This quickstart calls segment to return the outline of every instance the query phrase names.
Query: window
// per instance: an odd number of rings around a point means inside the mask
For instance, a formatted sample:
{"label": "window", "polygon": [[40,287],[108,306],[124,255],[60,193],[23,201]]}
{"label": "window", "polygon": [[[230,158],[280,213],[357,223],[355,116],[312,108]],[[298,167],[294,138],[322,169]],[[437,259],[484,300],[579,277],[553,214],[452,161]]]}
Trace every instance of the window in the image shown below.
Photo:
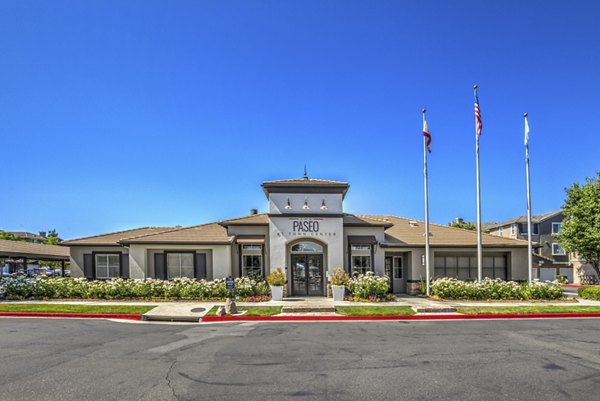
{"label": "window", "polygon": [[504,231],[503,227],[500,227],[499,230],[499,235],[502,236],[503,236],[504,232]]}
{"label": "window", "polygon": [[[434,271],[436,277],[456,277],[462,280],[474,280],[478,278],[477,263],[477,256],[463,255],[459,255],[436,256],[434,260]],[[506,257],[501,255],[495,256],[486,256],[482,257],[482,271],[483,277],[496,278],[500,278],[506,280],[507,274],[507,261]]]}
{"label": "window", "polygon": [[194,253],[167,253],[167,279],[171,280],[171,279],[183,277],[194,278]]}
{"label": "window", "polygon": [[96,279],[108,279],[118,277],[120,276],[120,254],[95,254],[95,261]]}
{"label": "window", "polygon": [[372,271],[371,256],[371,245],[365,244],[350,244],[351,256],[351,269],[352,273],[364,274],[368,271]]}
{"label": "window", "polygon": [[397,279],[402,279],[403,277],[403,268],[402,264],[403,260],[401,256],[394,256],[393,259],[393,270],[394,278]]}
{"label": "window", "polygon": [[511,224],[511,233],[510,231],[511,236],[515,236],[516,234],[516,224]]}
{"label": "window", "polygon": [[556,234],[560,232],[561,228],[561,223],[559,222],[553,222],[552,225],[552,234]]}
{"label": "window", "polygon": [[262,250],[262,246],[260,245],[242,245],[242,250],[245,251],[260,251]]}
{"label": "window", "polygon": [[355,273],[360,274],[364,274],[368,271],[371,271],[371,255],[352,255],[352,270],[353,274]]}
{"label": "window", "polygon": [[323,248],[319,244],[312,242],[301,242],[292,246],[291,251],[294,252],[310,252],[319,253],[323,252]]}
{"label": "window", "polygon": [[[521,223],[520,226],[520,233],[523,234],[528,234],[528,227],[527,223]],[[539,232],[539,227],[538,223],[533,223],[532,226],[532,234],[537,235]]]}
{"label": "window", "polygon": [[566,255],[566,253],[565,251],[559,243],[552,243],[552,255],[560,256],[561,255]]}
{"label": "window", "polygon": [[262,267],[262,255],[255,255],[244,254],[242,257],[242,276],[254,278],[262,276],[263,272]]}

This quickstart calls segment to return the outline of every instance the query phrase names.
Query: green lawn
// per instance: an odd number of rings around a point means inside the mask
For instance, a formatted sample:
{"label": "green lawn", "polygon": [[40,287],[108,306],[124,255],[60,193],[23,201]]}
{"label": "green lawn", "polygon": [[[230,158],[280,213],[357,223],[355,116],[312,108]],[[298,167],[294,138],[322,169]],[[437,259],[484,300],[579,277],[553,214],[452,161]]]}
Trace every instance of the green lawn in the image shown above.
{"label": "green lawn", "polygon": [[595,312],[600,313],[600,306],[580,306],[570,305],[566,306],[546,305],[536,305],[534,306],[463,306],[455,308],[458,313],[467,314],[509,314],[513,313],[520,314],[551,313],[591,313]]}
{"label": "green lawn", "polygon": [[82,313],[105,314],[143,314],[154,308],[156,306],[124,305],[91,305],[69,304],[48,304],[46,303],[32,304],[0,303],[0,312],[37,312],[60,313]]}
{"label": "green lawn", "polygon": [[[246,311],[243,316],[272,316],[281,313],[282,306],[248,306],[246,307],[238,307],[238,311]],[[205,316],[215,316],[219,306],[214,306]]]}
{"label": "green lawn", "polygon": [[352,316],[386,315],[390,316],[397,315],[412,315],[416,312],[409,306],[336,306],[336,313],[343,315]]}

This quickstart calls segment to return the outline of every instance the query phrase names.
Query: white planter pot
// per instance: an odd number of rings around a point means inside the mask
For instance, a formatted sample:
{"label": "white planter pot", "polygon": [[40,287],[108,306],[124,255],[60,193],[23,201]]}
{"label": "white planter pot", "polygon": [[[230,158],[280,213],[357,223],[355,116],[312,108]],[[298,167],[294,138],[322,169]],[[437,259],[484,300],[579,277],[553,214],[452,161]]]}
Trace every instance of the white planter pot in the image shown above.
{"label": "white planter pot", "polygon": [[271,290],[271,294],[273,302],[274,301],[282,301],[283,297],[283,286],[270,286]]}
{"label": "white planter pot", "polygon": [[345,288],[344,286],[332,286],[333,300],[335,302],[339,302],[344,300]]}

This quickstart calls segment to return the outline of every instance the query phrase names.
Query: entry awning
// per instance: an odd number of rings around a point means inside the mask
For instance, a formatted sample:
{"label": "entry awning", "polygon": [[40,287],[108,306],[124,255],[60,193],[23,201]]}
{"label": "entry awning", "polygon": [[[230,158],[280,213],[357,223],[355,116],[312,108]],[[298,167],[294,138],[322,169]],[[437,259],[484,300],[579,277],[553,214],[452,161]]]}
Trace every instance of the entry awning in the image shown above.
{"label": "entry awning", "polygon": [[265,240],[265,236],[263,235],[238,235],[236,238],[236,242],[239,244],[264,244]]}
{"label": "entry awning", "polygon": [[378,243],[375,237],[376,236],[362,235],[351,235],[347,237],[350,244],[371,245]]}

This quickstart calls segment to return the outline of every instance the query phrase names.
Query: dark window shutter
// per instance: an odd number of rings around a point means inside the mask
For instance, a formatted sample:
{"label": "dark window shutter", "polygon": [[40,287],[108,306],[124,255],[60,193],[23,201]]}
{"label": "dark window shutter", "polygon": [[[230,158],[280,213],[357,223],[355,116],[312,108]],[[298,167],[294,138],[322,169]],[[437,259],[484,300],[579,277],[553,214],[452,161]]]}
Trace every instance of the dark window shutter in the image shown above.
{"label": "dark window shutter", "polygon": [[88,279],[94,279],[94,273],[93,258],[93,254],[84,254],[84,276]]}
{"label": "dark window shutter", "polygon": [[206,279],[207,275],[206,262],[206,254],[196,254],[195,257],[195,277],[198,279]]}
{"label": "dark window shutter", "polygon": [[120,259],[121,267],[121,277],[126,279],[130,277],[129,268],[129,256],[130,255],[122,253],[124,254],[121,254],[121,261]]}
{"label": "dark window shutter", "polygon": [[163,279],[163,280],[167,278],[165,260],[164,253],[155,253],[154,256],[155,278],[159,279]]}

